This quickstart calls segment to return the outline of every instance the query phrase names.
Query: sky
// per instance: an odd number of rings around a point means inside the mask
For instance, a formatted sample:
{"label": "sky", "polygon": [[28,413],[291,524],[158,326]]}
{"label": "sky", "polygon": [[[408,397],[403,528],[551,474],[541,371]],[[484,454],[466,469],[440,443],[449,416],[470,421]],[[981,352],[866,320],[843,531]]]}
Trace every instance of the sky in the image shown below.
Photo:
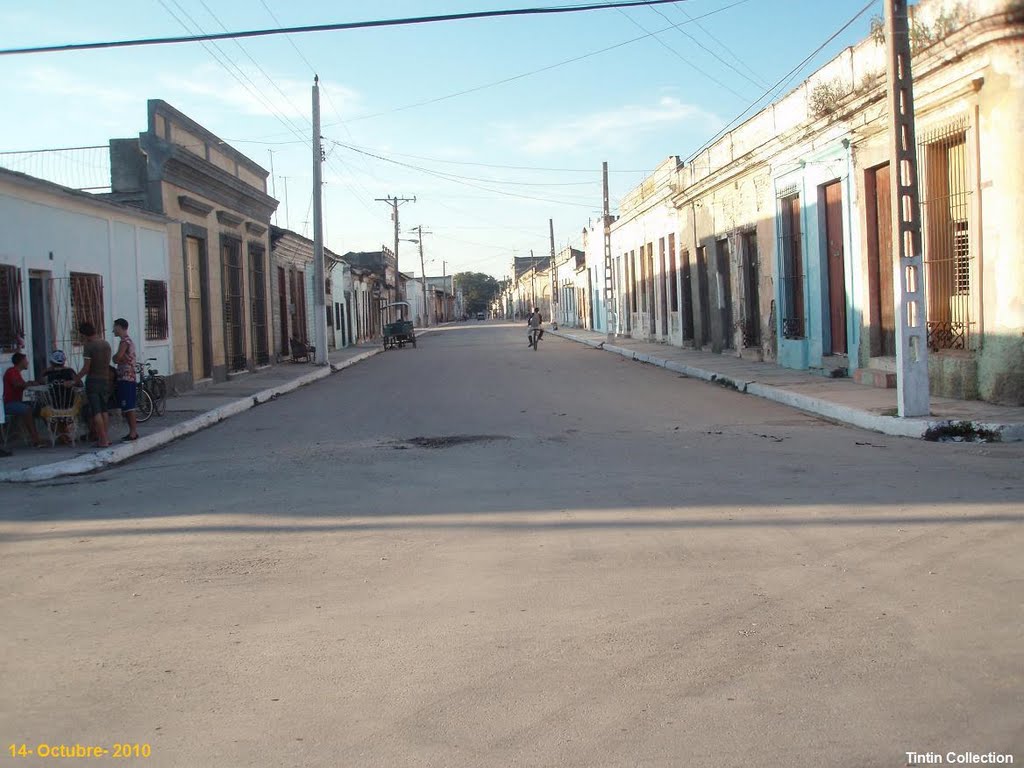
{"label": "sky", "polygon": [[[390,207],[376,197],[417,198],[399,207],[402,238],[414,239],[413,227],[422,226],[427,275],[473,270],[504,277],[514,256],[549,253],[549,219],[553,220],[557,248],[579,243],[582,229],[602,214],[601,164],[609,162],[612,206],[671,154],[685,158],[755,101],[864,7],[867,0],[685,0],[655,7],[291,35],[232,41],[0,57],[0,80],[6,119],[0,125],[0,165],[81,188],[110,184],[105,149],[8,155],[4,152],[99,145],[146,130],[146,99],[162,98],[268,169],[273,165],[272,191],[280,202],[275,224],[312,236],[311,88],[314,72],[321,78],[325,241],[333,252],[376,250],[394,241]],[[107,0],[38,0],[0,6],[0,48],[255,29],[575,3],[575,0],[379,0],[371,2],[272,0]],[[788,91],[841,51],[869,34],[870,18],[883,12],[880,0],[797,74]],[[402,271],[421,275],[417,244],[402,241],[398,254]]]}

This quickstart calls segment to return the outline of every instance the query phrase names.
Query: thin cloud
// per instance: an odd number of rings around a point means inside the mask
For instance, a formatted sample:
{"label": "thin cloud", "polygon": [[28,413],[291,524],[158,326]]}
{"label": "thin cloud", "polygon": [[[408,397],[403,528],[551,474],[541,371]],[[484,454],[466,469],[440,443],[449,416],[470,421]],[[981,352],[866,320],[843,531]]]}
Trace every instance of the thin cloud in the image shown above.
{"label": "thin cloud", "polygon": [[44,66],[30,69],[23,76],[16,79],[14,84],[21,90],[36,94],[43,94],[85,100],[94,105],[101,105],[105,107],[127,104],[135,100],[135,95],[130,88],[102,86],[91,80],[77,76],[70,70],[61,68]]}
{"label": "thin cloud", "polygon": [[[252,116],[268,116],[281,115],[293,120],[309,120],[311,116],[311,83],[270,75],[277,87],[270,84],[265,76],[254,68],[242,67],[237,79],[229,74],[227,70],[213,64],[205,65],[196,68],[186,76],[162,74],[160,81],[163,87],[174,93],[189,96],[216,103],[229,110]],[[355,112],[360,98],[356,91],[339,85],[321,86],[322,94],[326,89],[330,95],[329,103],[322,99],[322,111],[326,113],[334,108],[346,112]]]}
{"label": "thin cloud", "polygon": [[695,105],[686,103],[673,96],[662,96],[654,106],[626,105],[616,109],[598,112],[568,120],[553,119],[549,128],[519,134],[516,142],[524,152],[535,155],[572,152],[583,149],[591,150],[620,147],[643,134],[668,126],[686,123],[704,131],[717,129],[724,123],[718,116]]}

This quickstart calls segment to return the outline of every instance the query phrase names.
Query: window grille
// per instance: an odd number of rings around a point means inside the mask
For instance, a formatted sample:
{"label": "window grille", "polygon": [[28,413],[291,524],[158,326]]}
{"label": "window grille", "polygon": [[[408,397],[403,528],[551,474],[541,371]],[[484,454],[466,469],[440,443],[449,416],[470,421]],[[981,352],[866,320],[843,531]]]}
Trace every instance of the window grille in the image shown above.
{"label": "window grille", "polygon": [[927,327],[929,348],[935,351],[945,349],[969,349],[974,324],[971,313],[974,290],[972,275],[974,271],[970,216],[971,198],[968,169],[966,120],[959,120],[938,130],[924,135],[919,142],[920,185],[925,270],[927,293]]}
{"label": "window grille", "polygon": [[102,276],[95,274],[76,273],[72,272],[70,276],[70,296],[73,322],[72,327],[75,332],[83,322],[90,322],[99,333],[103,334],[105,327],[103,312],[103,297]]}
{"label": "window grille", "polygon": [[802,235],[800,223],[800,197],[798,193],[781,199],[780,219],[781,218],[779,251],[782,256],[781,283],[783,305],[782,324],[782,332],[785,339],[801,339],[805,337],[804,274],[802,250]]}
{"label": "window grille", "polygon": [[17,267],[9,265],[0,265],[0,349],[4,352],[15,351],[23,345],[24,339],[24,318],[22,309],[21,280],[21,272]]}
{"label": "window grille", "polygon": [[247,366],[245,349],[243,269],[241,255],[241,245],[240,241],[224,238],[221,245],[223,285],[223,301],[226,361],[230,371],[244,370]]}
{"label": "window grille", "polygon": [[265,253],[263,248],[250,244],[249,251],[251,291],[251,319],[255,361],[257,365],[268,365],[270,361],[269,346],[268,312],[266,288]]}
{"label": "window grille", "polygon": [[146,341],[166,340],[168,335],[167,285],[164,281],[144,280],[145,327],[145,337]]}

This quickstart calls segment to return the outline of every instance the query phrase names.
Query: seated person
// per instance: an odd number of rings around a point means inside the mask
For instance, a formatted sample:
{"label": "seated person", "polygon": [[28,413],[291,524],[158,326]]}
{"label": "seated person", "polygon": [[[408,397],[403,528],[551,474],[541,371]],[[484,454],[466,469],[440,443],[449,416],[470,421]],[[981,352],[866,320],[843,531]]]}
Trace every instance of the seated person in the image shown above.
{"label": "seated person", "polygon": [[34,419],[35,414],[33,404],[25,402],[23,398],[25,389],[38,382],[24,380],[22,372],[28,368],[28,358],[21,352],[12,355],[12,366],[3,374],[3,398],[5,414],[9,419],[14,418],[20,419],[36,447],[41,447],[46,444],[41,438],[36,430]]}
{"label": "seated person", "polygon": [[61,350],[56,350],[49,355],[49,365],[44,372],[44,379],[50,390],[50,403],[53,407],[61,409],[71,408],[76,398],[73,389],[61,386],[62,382],[75,380],[75,372],[72,368],[66,365],[66,354]]}
{"label": "seated person", "polygon": [[61,419],[58,429],[62,442],[69,442],[73,423],[78,417],[82,409],[83,398],[73,388],[66,386],[64,382],[73,382],[76,372],[66,365],[66,355],[62,350],[55,350],[49,357],[49,365],[44,372],[44,378],[49,387],[49,402],[40,412],[41,417],[48,422],[56,416]]}

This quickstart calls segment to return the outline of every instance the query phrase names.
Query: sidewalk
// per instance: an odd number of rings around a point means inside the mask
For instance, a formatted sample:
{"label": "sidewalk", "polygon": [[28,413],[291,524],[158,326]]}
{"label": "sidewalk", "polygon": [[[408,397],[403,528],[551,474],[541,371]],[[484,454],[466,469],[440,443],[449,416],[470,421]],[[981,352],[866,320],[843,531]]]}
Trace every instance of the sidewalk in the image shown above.
{"label": "sidewalk", "polygon": [[[63,476],[83,474],[114,465],[220,422],[246,410],[362,361],[383,351],[381,345],[366,345],[331,351],[329,355],[330,366],[283,363],[261,370],[236,376],[231,379],[167,399],[165,413],[139,425],[139,440],[125,443],[116,442],[128,431],[118,414],[112,418],[111,439],[115,444],[109,449],[93,449],[86,440],[75,447],[60,445],[38,449],[26,446],[19,436],[10,438],[7,448],[15,455],[0,459],[0,482],[28,482],[48,480]],[[420,336],[430,332],[424,329],[416,334]]]}
{"label": "sidewalk", "polygon": [[618,338],[609,344],[604,333],[575,329],[566,329],[547,333],[610,352],[777,402],[838,422],[894,436],[924,438],[929,430],[933,430],[932,436],[969,434],[1007,442],[1024,440],[1024,408],[1001,406],[979,401],[931,398],[931,418],[899,418],[895,416],[897,405],[895,389],[883,389],[860,385],[847,378],[831,379],[805,372],[788,369],[769,363],[747,361],[737,357],[679,348],[671,345]]}

